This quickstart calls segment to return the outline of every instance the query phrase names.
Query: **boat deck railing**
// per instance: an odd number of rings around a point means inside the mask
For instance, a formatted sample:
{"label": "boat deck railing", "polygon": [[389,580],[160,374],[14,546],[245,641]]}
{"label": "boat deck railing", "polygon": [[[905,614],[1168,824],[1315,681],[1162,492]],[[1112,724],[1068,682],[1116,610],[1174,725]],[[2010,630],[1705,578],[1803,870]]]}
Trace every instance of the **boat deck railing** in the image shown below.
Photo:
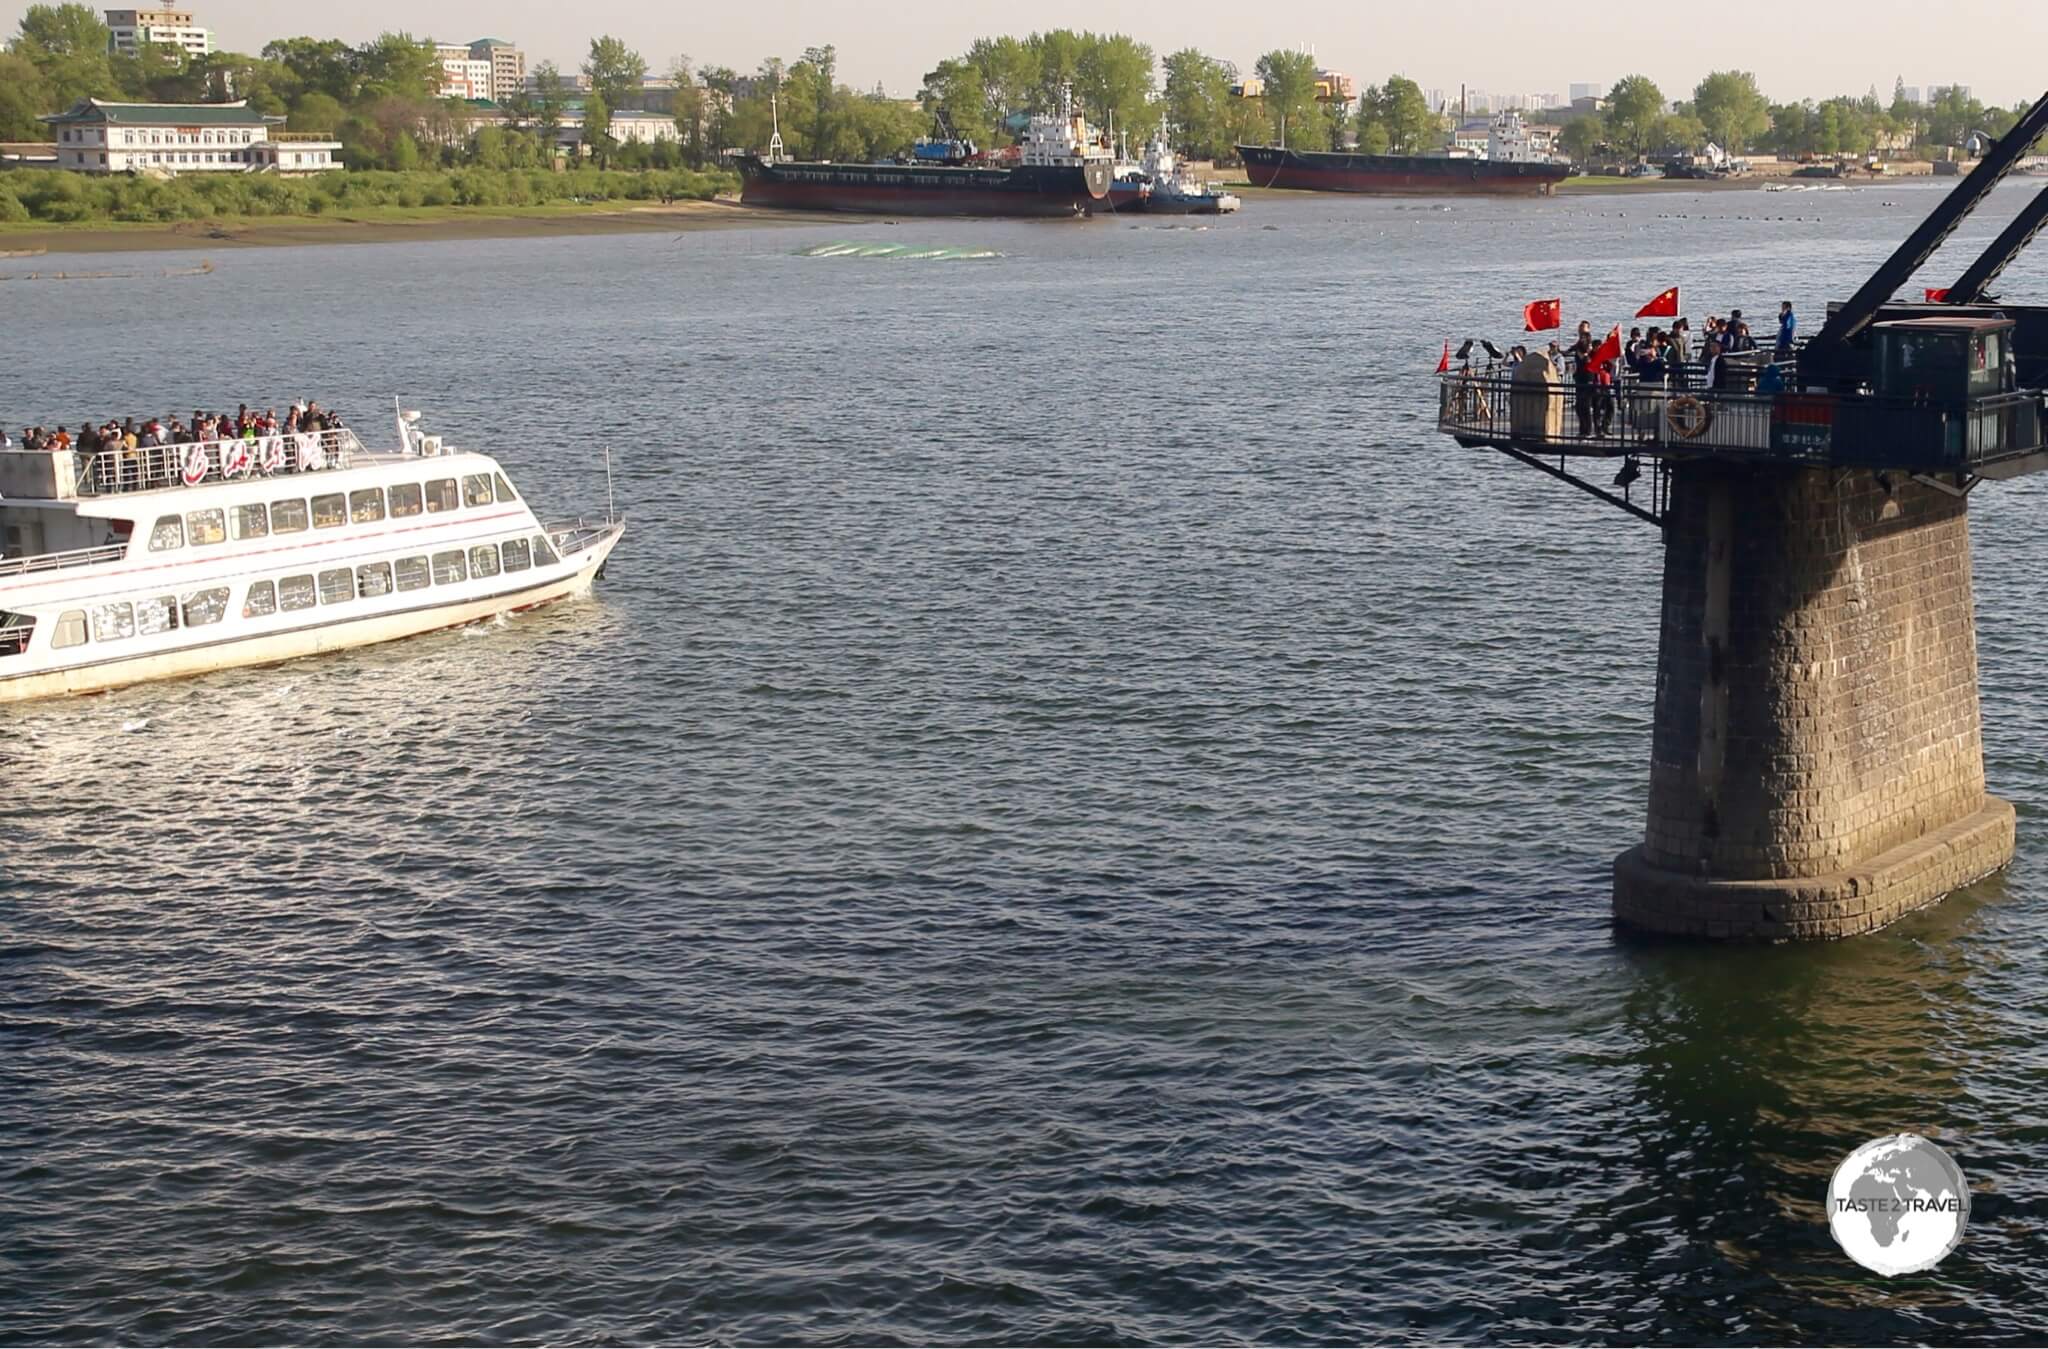
{"label": "boat deck railing", "polygon": [[593,520],[581,517],[568,520],[549,522],[544,527],[559,556],[567,557],[586,549],[614,527],[614,523],[606,520]]}
{"label": "boat deck railing", "polygon": [[35,626],[31,623],[0,627],[0,657],[19,655],[25,652]]}
{"label": "boat deck railing", "polygon": [[322,431],[122,449],[108,449],[85,453],[73,451],[76,462],[76,492],[83,498],[266,476],[345,469],[364,451],[353,430],[343,427]]}
{"label": "boat deck railing", "polygon": [[24,557],[0,559],[0,578],[79,568],[120,561],[126,556],[127,548],[125,544],[113,544]]}
{"label": "boat deck railing", "polygon": [[1516,381],[1502,372],[1440,375],[1439,430],[1467,444],[1496,446],[1544,456],[1664,456],[1822,464],[1932,472],[1969,472],[2043,452],[2044,396],[2037,390],[1951,401],[1772,390],[1675,389],[1631,380],[1584,390],[1569,384]]}

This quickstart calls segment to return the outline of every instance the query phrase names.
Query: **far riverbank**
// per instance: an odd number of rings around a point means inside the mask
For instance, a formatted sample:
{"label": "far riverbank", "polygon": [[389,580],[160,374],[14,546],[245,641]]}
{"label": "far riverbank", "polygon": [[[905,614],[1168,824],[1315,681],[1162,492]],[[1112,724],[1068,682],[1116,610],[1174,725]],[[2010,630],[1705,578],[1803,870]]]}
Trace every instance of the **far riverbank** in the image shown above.
{"label": "far riverbank", "polygon": [[[796,212],[747,207],[730,198],[672,203],[616,203],[514,207],[382,207],[330,212],[315,216],[231,217],[161,223],[0,224],[0,280],[8,279],[8,264],[30,264],[44,254],[192,251],[328,244],[431,242],[668,231],[677,233],[752,226],[818,224],[826,220],[877,222],[899,218],[884,214]],[[1758,191],[1768,182],[1796,182],[1818,186],[1884,186],[1914,179],[1888,177],[1829,180],[1792,180],[1758,175],[1719,180],[1573,178],[1560,185],[1560,192],[1580,195],[1669,191]],[[1222,181],[1249,202],[1314,194]]]}

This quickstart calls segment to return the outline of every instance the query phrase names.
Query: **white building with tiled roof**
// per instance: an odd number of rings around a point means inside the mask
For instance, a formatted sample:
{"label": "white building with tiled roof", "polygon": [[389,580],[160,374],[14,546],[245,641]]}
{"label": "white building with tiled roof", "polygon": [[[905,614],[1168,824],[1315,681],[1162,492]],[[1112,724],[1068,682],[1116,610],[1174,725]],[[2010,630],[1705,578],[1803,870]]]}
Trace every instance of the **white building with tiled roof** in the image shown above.
{"label": "white building with tiled roof", "polygon": [[276,172],[286,174],[318,173],[339,167],[340,142],[315,136],[295,136],[279,131],[286,118],[254,112],[243,102],[192,105],[119,103],[87,98],[60,114],[42,117],[58,147],[58,168],[90,173]]}

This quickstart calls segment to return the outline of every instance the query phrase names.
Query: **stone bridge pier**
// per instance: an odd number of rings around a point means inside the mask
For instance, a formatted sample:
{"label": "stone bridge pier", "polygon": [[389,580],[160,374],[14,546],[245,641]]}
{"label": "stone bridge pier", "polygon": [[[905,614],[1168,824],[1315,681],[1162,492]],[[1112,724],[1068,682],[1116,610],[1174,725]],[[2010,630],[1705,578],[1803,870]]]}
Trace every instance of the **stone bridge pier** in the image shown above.
{"label": "stone bridge pier", "polygon": [[1666,544],[1646,837],[1614,864],[1614,915],[1625,926],[1661,933],[1742,941],[1835,938],[1873,930],[2009,863],[2016,843],[2014,807],[1985,791],[1966,499],[1899,472],[1687,461],[1674,465]]}

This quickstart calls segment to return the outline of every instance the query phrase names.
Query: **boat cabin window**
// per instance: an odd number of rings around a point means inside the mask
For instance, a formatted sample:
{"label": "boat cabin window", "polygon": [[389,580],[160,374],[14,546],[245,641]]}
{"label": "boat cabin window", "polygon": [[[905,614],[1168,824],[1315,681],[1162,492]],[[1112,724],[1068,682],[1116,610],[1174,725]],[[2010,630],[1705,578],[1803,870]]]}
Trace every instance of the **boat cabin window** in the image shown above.
{"label": "boat cabin window", "polygon": [[186,516],[187,535],[192,545],[205,545],[223,543],[226,537],[224,512],[220,508],[190,512]]}
{"label": "boat cabin window", "polygon": [[511,502],[517,499],[509,484],[502,474],[503,473],[493,474],[497,493],[497,500],[501,502]]}
{"label": "boat cabin window", "polygon": [[250,583],[242,610],[244,619],[268,616],[274,614],[277,608],[275,584],[268,580]]}
{"label": "boat cabin window", "polygon": [[465,506],[476,507],[491,505],[493,501],[490,474],[476,474],[463,476],[463,496]]}
{"label": "boat cabin window", "polygon": [[392,590],[392,566],[385,561],[359,565],[356,570],[356,580],[358,595],[363,598],[374,598],[390,594]]}
{"label": "boat cabin window", "polygon": [[278,606],[281,611],[290,612],[312,608],[316,602],[314,579],[310,573],[282,578],[277,582]]}
{"label": "boat cabin window", "polygon": [[459,503],[455,480],[450,478],[429,481],[425,485],[427,510],[431,513],[436,513],[458,509]]}
{"label": "boat cabin window", "polygon": [[135,602],[135,630],[142,635],[152,635],[177,629],[179,625],[179,611],[175,598],[171,596],[161,596]]}
{"label": "boat cabin window", "polygon": [[229,514],[231,536],[237,540],[267,537],[268,533],[268,513],[262,502],[234,506]]}
{"label": "boat cabin window", "polygon": [[177,515],[168,515],[158,518],[151,532],[149,547],[151,551],[167,551],[181,548],[184,543],[184,530],[182,518]]}
{"label": "boat cabin window", "polygon": [[427,588],[432,583],[428,560],[425,556],[398,558],[395,565],[397,590],[403,592]]}
{"label": "boat cabin window", "polygon": [[531,568],[532,562],[529,544],[523,539],[505,541],[501,546],[503,571],[507,573],[521,572]]}
{"label": "boat cabin window", "polygon": [[338,527],[347,522],[343,495],[339,493],[314,496],[311,500],[311,512],[313,524],[316,529]]}
{"label": "boat cabin window", "polygon": [[536,534],[532,539],[533,557],[536,565],[557,565],[560,560],[545,535]]}
{"label": "boat cabin window", "polygon": [[479,578],[495,576],[499,571],[499,554],[496,548],[487,544],[474,546],[470,551],[470,567],[472,576]]}
{"label": "boat cabin window", "polygon": [[302,499],[273,501],[270,508],[270,528],[274,534],[284,534],[307,530],[309,520],[306,502]]}
{"label": "boat cabin window", "polygon": [[225,615],[230,591],[225,586],[188,593],[182,598],[182,614],[185,627],[206,626],[220,622]]}
{"label": "boat cabin window", "polygon": [[51,646],[56,649],[67,649],[85,644],[87,640],[86,616],[83,610],[72,610],[60,613],[53,631]]}
{"label": "boat cabin window", "polygon": [[389,514],[396,519],[421,515],[423,508],[423,494],[421,486],[415,483],[395,484],[389,490]]}
{"label": "boat cabin window", "polygon": [[349,493],[350,521],[359,524],[376,522],[385,519],[385,503],[383,490],[379,488],[368,488]]}
{"label": "boat cabin window", "polygon": [[321,603],[329,605],[347,602],[355,598],[355,587],[353,573],[349,567],[324,570],[319,573],[319,595]]}
{"label": "boat cabin window", "polygon": [[465,556],[459,549],[434,554],[432,562],[434,584],[443,585],[461,583],[467,579]]}
{"label": "boat cabin window", "polygon": [[133,607],[129,602],[96,605],[92,612],[93,639],[101,642],[124,639],[133,636],[135,631]]}

